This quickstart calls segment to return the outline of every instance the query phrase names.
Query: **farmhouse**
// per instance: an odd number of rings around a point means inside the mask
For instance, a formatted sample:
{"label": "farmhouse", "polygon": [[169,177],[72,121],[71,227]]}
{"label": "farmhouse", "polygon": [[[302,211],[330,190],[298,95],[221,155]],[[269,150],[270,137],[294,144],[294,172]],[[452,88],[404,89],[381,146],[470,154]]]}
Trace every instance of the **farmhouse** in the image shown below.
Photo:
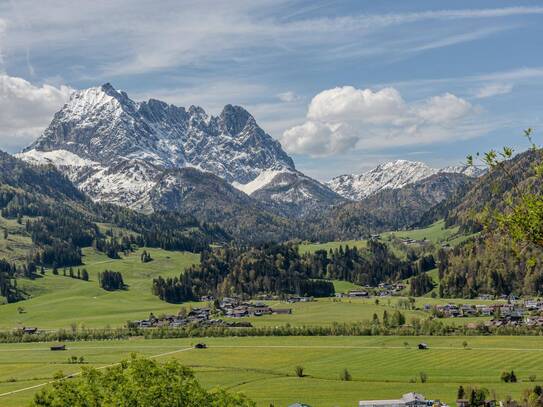
{"label": "farmhouse", "polygon": [[349,297],[368,297],[369,295],[370,294],[366,291],[360,290],[350,290],[348,294]]}
{"label": "farmhouse", "polygon": [[369,400],[359,401],[359,407],[426,407],[434,405],[434,401],[426,400],[424,396],[417,393],[411,392],[403,395],[400,399],[390,400]]}
{"label": "farmhouse", "polygon": [[291,303],[304,302],[310,302],[314,301],[314,297],[292,297],[288,298],[287,302]]}

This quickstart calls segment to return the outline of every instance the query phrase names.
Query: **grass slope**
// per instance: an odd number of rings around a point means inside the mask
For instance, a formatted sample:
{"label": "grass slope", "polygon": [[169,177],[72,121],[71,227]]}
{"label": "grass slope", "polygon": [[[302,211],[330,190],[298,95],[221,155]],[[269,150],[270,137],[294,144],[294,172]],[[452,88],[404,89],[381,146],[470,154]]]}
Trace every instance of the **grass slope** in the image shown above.
{"label": "grass slope", "polygon": [[[417,391],[432,399],[440,399],[453,406],[458,385],[480,386],[496,392],[496,397],[503,399],[508,395],[519,397],[523,389],[534,387],[528,377],[535,375],[539,384],[543,375],[543,346],[540,339],[534,337],[284,337],[261,337],[257,338],[210,338],[205,340],[209,348],[205,350],[192,349],[158,357],[162,361],[173,357],[194,368],[198,377],[206,387],[222,386],[234,392],[244,392],[261,406],[284,406],[298,401],[308,403],[315,407],[327,406],[350,407],[362,399],[396,398],[409,391]],[[61,369],[65,374],[78,372],[82,366],[66,364],[68,356],[83,356],[89,365],[98,367],[114,363],[136,351],[150,357],[188,348],[197,341],[188,339],[171,340],[142,340],[69,343],[67,352],[50,352],[47,344],[0,344],[0,394],[45,382]],[[0,398],[0,405],[10,407],[28,404],[37,389],[32,389]],[[502,370],[515,370],[520,383],[501,383],[499,377]],[[340,381],[339,374],[346,367],[352,375],[352,382]],[[294,377],[294,367],[298,365],[305,367],[304,378]],[[415,346],[420,342],[427,342],[431,349],[419,352]],[[428,374],[428,383],[421,383],[419,379],[420,371]],[[468,349],[463,349],[463,341],[468,341]]]}
{"label": "grass slope", "polygon": [[[187,267],[199,261],[199,255],[186,252],[174,252],[157,249],[148,249],[154,260],[143,265],[140,260],[141,250],[119,260],[114,260],[87,247],[84,251],[84,267],[88,270],[90,277],[89,282],[62,276],[62,269],[57,277],[48,269],[45,277],[34,280],[18,279],[19,285],[34,297],[29,300],[0,306],[0,329],[11,329],[17,326],[37,326],[41,328],[54,328],[69,327],[72,323],[83,324],[88,327],[121,326],[128,320],[145,318],[150,312],[159,313],[176,313],[180,306],[164,303],[151,293],[152,279],[157,276],[177,276]],[[127,290],[109,292],[100,288],[97,279],[97,274],[106,269],[122,272],[124,281],[128,286]],[[17,313],[19,307],[23,307],[26,313]]]}
{"label": "grass slope", "polygon": [[454,238],[459,236],[459,227],[446,228],[444,220],[441,220],[425,228],[401,231],[393,231],[382,233],[381,236],[384,240],[392,235],[398,238],[421,240],[427,240],[436,243],[446,242]]}

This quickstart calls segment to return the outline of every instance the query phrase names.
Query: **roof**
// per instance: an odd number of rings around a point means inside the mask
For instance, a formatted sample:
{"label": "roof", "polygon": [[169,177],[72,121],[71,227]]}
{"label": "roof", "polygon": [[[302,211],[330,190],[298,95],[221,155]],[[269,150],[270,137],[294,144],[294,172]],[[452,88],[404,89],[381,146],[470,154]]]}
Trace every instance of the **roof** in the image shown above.
{"label": "roof", "polygon": [[411,392],[403,395],[401,399],[383,400],[365,400],[359,401],[359,405],[368,405],[366,404],[373,405],[398,405],[415,401],[426,401],[425,397],[419,393]]}
{"label": "roof", "polygon": [[289,407],[312,407],[306,404],[300,403],[299,403],[295,403],[288,406]]}
{"label": "roof", "polygon": [[425,401],[425,397],[422,395],[418,393],[412,392],[408,393],[407,393],[402,396],[402,400],[405,402],[418,401]]}

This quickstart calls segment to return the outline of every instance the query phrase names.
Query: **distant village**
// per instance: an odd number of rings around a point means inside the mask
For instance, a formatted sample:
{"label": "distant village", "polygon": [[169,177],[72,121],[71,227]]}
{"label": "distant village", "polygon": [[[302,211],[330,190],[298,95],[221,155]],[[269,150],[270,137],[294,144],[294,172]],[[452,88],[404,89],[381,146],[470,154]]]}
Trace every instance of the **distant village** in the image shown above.
{"label": "distant village", "polygon": [[[452,304],[436,305],[424,304],[424,310],[439,318],[483,317],[492,317],[490,321],[485,321],[485,325],[490,327],[511,326],[517,326],[521,325],[539,327],[543,326],[543,301],[534,299],[528,300],[520,300],[514,297],[509,297],[507,302],[491,304]],[[482,296],[480,299],[488,300],[490,298]],[[474,328],[477,324],[470,323],[468,329],[472,324]]]}
{"label": "distant village", "polygon": [[[264,315],[269,315],[273,314],[282,315],[288,315],[292,313],[292,308],[273,308],[261,301],[251,302],[247,302],[237,298],[226,297],[219,301],[212,297],[206,296],[199,300],[213,305],[212,306],[199,308],[192,308],[188,310],[184,308],[176,315],[169,315],[157,316],[150,314],[149,318],[142,320],[132,321],[129,326],[141,328],[150,328],[165,327],[178,328],[190,325],[196,325],[202,327],[216,326],[235,327],[252,327],[251,323],[247,321],[246,322],[226,321],[219,317],[234,318],[257,317]],[[305,302],[309,302],[314,301],[314,297],[290,297],[286,303]]]}

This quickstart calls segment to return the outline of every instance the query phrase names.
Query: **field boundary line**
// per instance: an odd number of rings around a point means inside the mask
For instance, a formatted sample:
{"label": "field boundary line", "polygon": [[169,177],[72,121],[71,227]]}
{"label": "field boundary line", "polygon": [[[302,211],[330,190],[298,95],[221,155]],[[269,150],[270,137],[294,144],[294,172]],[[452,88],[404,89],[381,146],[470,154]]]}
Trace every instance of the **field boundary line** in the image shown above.
{"label": "field boundary line", "polygon": [[[301,349],[356,349],[389,350],[396,350],[400,349],[409,350],[417,350],[417,347],[391,346],[366,346],[344,345],[213,345],[209,347],[216,348],[279,348],[290,349],[288,348]],[[462,347],[429,347],[428,350],[463,350],[470,351],[468,350],[489,351],[508,351],[531,352],[543,352],[543,348],[521,348],[479,347],[470,347],[466,348]]]}
{"label": "field boundary line", "polygon": [[[25,388],[14,390],[4,393],[0,394],[0,397],[8,396],[25,391],[35,389],[41,387],[67,379],[75,377],[81,375],[83,371],[79,371],[65,376],[59,379],[52,380],[31,386]],[[154,355],[147,357],[150,359],[158,358],[161,357],[194,349],[189,347]],[[97,370],[100,370],[111,367],[119,365],[121,362],[114,363],[94,368]]]}

